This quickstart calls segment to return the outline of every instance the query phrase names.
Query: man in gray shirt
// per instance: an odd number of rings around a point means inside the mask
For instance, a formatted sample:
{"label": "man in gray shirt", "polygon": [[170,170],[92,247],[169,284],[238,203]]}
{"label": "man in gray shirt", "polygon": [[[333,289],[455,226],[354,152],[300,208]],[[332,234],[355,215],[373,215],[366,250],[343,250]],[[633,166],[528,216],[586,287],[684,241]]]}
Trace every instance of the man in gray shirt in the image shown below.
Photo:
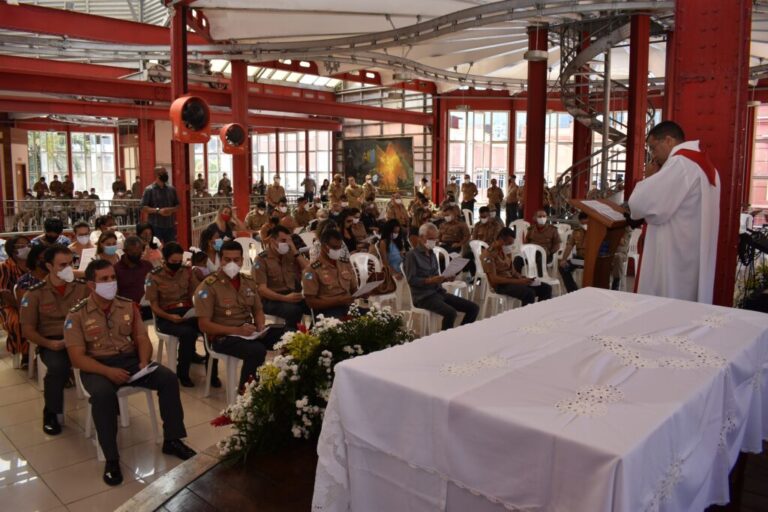
{"label": "man in gray shirt", "polygon": [[411,290],[412,299],[415,306],[442,315],[442,330],[453,328],[458,312],[464,312],[462,326],[476,321],[480,308],[473,302],[451,294],[447,293],[441,284],[452,279],[439,275],[437,259],[433,251],[438,239],[438,229],[433,223],[426,223],[419,227],[418,245],[406,254],[404,265],[405,274]]}
{"label": "man in gray shirt", "polygon": [[167,184],[169,176],[165,167],[159,166],[154,169],[156,180],[144,190],[140,205],[143,214],[148,215],[148,222],[152,227],[154,235],[163,243],[176,240],[175,214],[179,207],[179,201],[175,188]]}
{"label": "man in gray shirt", "polygon": [[300,185],[304,187],[304,196],[309,203],[313,201],[317,186],[315,180],[308,175],[306,176]]}

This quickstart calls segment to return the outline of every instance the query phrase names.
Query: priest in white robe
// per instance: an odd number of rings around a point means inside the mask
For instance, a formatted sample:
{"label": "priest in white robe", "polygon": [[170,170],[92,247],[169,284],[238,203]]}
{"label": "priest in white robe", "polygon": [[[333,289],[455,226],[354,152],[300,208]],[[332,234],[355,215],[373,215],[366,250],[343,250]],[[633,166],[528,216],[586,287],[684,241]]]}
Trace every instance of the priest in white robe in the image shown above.
{"label": "priest in white robe", "polygon": [[658,170],[636,185],[628,203],[631,219],[645,219],[647,227],[639,272],[638,293],[712,304],[719,222],[720,182],[718,173],[705,154],[700,151],[698,141],[685,141],[683,130],[672,121],[665,121],[652,128],[647,139],[648,146]]}

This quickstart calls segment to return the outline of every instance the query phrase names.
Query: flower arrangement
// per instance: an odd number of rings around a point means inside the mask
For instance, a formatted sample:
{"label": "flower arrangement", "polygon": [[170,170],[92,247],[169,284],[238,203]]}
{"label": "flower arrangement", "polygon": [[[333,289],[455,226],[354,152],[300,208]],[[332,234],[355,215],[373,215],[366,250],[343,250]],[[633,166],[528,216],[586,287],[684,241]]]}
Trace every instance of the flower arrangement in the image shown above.
{"label": "flower arrangement", "polygon": [[334,378],[334,366],[341,361],[412,341],[414,336],[400,315],[392,313],[389,308],[371,310],[364,314],[353,306],[350,310],[350,316],[344,321],[319,315],[314,328],[310,332],[305,329],[286,333],[274,347],[279,354],[258,369],[258,376],[246,385],[244,392],[211,423],[217,426],[234,425],[234,434],[218,443],[221,455],[228,459],[243,461],[251,453],[261,453],[275,449],[295,439],[317,440]]}

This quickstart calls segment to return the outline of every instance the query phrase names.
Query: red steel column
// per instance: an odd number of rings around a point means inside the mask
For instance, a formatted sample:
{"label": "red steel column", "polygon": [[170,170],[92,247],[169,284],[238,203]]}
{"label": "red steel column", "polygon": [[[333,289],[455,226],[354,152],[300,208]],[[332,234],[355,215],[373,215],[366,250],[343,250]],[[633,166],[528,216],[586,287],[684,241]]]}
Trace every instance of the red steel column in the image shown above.
{"label": "red steel column", "polygon": [[650,29],[650,17],[645,14],[632,15],[631,24],[630,45],[628,114],[627,149],[624,198],[628,198],[634,188],[635,184],[643,178],[645,159],[645,141],[646,115],[648,107],[648,80]]}
{"label": "red steel column", "polygon": [[664,95],[662,113],[662,119],[666,120],[671,119],[672,112],[674,101],[674,82],[673,77],[675,69],[674,49],[675,43],[675,31],[668,31],[666,34],[667,38],[666,47],[665,74],[664,91]]}
{"label": "red steel column", "polygon": [[[525,213],[527,220],[538,210],[542,208],[543,196],[544,168],[545,156],[545,128],[547,89],[547,61],[528,61],[528,90],[525,179]],[[548,31],[546,26],[533,26],[528,29],[529,41],[529,50],[547,50],[548,43],[547,38]]]}
{"label": "red steel column", "polygon": [[121,168],[121,156],[119,140],[119,129],[115,128],[113,131],[114,140],[115,156],[115,163],[116,179],[120,178],[124,179],[124,172]]}
{"label": "red steel column", "polygon": [[141,186],[145,187],[154,181],[154,169],[156,161],[155,150],[155,125],[153,120],[139,119],[138,124],[139,162],[139,174]]}
{"label": "red steel column", "polygon": [[[592,154],[593,130],[577,120],[574,120],[574,140],[572,156],[572,166],[581,161],[583,161],[573,170],[571,186],[572,198],[577,199],[585,199],[590,186],[590,172],[589,172],[591,161],[588,157]],[[589,104],[589,78],[583,74],[575,77],[575,79],[580,97],[585,104]],[[581,51],[585,50],[590,45],[590,37],[588,32],[582,32]]]}
{"label": "red steel column", "polygon": [[[176,189],[180,204],[176,217],[177,221],[177,240],[184,247],[189,247],[191,238],[191,218],[190,209],[191,199],[189,149],[190,145],[172,140],[172,167],[173,185]],[[187,7],[184,3],[176,3],[171,14],[171,99],[174,100],[188,92],[187,69],[187,33],[186,29]]]}
{"label": "red steel column", "polygon": [[734,0],[726,4],[719,0],[677,0],[675,10],[675,35],[672,43],[674,72],[671,76],[674,97],[670,117],[684,128],[688,140],[700,140],[702,150],[707,153],[719,172],[721,183],[720,222],[714,295],[715,304],[729,306],[733,305],[733,298],[739,230],[740,207],[743,196],[743,165],[746,152],[746,128],[752,0]]}
{"label": "red steel column", "polygon": [[746,145],[746,157],[744,163],[744,182],[742,204],[751,204],[751,194],[752,184],[751,180],[755,145],[756,141],[755,134],[757,111],[759,107],[753,107],[748,110]]}
{"label": "red steel column", "polygon": [[[247,65],[245,61],[238,60],[231,63],[231,78],[230,82],[231,92],[231,106],[233,121],[242,125],[248,130],[248,86]],[[234,206],[241,218],[249,212],[249,200],[251,187],[248,166],[248,159],[247,155],[233,155],[233,191]],[[247,139],[246,146],[251,147]],[[245,138],[250,140],[250,135]]]}
{"label": "red steel column", "polygon": [[[510,114],[508,136],[508,157],[507,161],[508,173],[508,179],[507,183],[509,183],[509,178],[515,174],[515,165],[516,133],[516,112],[514,109],[514,105],[513,103],[509,113]],[[506,187],[504,193],[506,197]]]}
{"label": "red steel column", "polygon": [[70,127],[66,127],[66,135],[67,157],[67,171],[69,179],[74,182],[73,173],[73,162],[72,151],[71,132]]}
{"label": "red steel column", "polygon": [[276,162],[275,175],[280,176],[281,167],[280,164],[280,129],[275,129],[275,150]]}
{"label": "red steel column", "polygon": [[447,180],[448,140],[449,111],[446,107],[446,101],[433,96],[433,106],[432,146],[432,200],[437,206],[441,203],[444,197]]}
{"label": "red steel column", "polygon": [[309,137],[309,130],[305,130],[304,135],[305,133],[305,177],[310,177],[311,174],[310,169],[310,155],[309,157],[310,152]]}

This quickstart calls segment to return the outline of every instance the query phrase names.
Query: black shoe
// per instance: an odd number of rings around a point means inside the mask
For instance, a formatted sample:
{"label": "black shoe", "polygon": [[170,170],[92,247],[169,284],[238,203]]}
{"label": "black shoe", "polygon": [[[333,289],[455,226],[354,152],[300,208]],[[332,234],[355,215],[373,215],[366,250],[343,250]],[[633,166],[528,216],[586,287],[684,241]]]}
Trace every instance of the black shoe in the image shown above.
{"label": "black shoe", "polygon": [[111,486],[115,486],[120,485],[123,481],[123,477],[119,463],[119,461],[107,461],[105,464],[103,479],[106,484]]}
{"label": "black shoe", "polygon": [[178,380],[179,380],[181,386],[190,388],[195,386],[194,382],[188,377],[190,376],[178,376]]}
{"label": "black shoe", "polygon": [[48,412],[45,408],[43,414],[43,430],[45,434],[50,435],[57,435],[61,433],[62,429],[59,423],[58,419],[57,414]]}
{"label": "black shoe", "polygon": [[196,452],[187,446],[180,440],[164,440],[162,448],[162,452],[165,454],[173,455],[183,460],[187,460],[194,456]]}
{"label": "black shoe", "polygon": [[211,380],[211,387],[216,388],[221,388],[222,386],[222,384],[219,378],[217,377],[212,377]]}
{"label": "black shoe", "polygon": [[191,357],[191,363],[196,364],[206,364],[207,362],[207,357],[203,355],[195,354]]}

